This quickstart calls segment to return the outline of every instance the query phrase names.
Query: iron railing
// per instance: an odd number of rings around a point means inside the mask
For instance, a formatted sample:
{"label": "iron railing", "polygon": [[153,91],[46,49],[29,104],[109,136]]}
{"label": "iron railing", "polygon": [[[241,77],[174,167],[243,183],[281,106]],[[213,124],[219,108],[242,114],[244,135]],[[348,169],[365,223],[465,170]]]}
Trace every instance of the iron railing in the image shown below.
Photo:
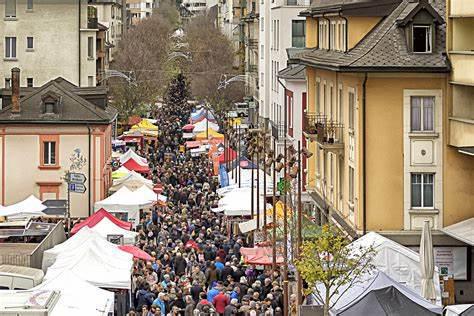
{"label": "iron railing", "polygon": [[321,144],[343,144],[343,124],[333,120],[329,119],[323,115],[312,113],[306,113],[305,116],[303,131],[307,134],[316,136],[316,141]]}

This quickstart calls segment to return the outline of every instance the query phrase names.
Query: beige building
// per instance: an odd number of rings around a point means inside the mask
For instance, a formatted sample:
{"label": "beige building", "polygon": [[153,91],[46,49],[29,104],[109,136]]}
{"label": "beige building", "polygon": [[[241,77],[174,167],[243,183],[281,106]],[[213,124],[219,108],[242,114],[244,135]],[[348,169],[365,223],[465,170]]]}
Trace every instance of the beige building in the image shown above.
{"label": "beige building", "polygon": [[107,49],[107,54],[106,58],[110,63],[113,59],[113,56],[121,39],[126,27],[126,13],[124,4],[125,0],[89,0],[90,5],[96,9],[97,22],[107,28],[105,42],[105,46]]}
{"label": "beige building", "polygon": [[97,30],[95,25],[88,22],[88,0],[72,1],[46,1],[12,0],[2,0],[0,4],[0,13],[3,17],[0,21],[0,51],[3,56],[0,65],[0,86],[8,88],[11,84],[10,71],[14,66],[22,69],[22,86],[40,86],[53,79],[60,76],[76,85],[83,87],[96,85],[96,60],[95,47]]}
{"label": "beige building", "polygon": [[[314,155],[308,160],[306,186],[316,206],[316,217],[321,221],[333,221],[353,237],[371,231],[376,231],[409,247],[419,246],[421,228],[425,220],[431,224],[435,249],[435,262],[445,273],[454,275],[456,282],[456,302],[468,302],[474,300],[472,277],[472,248],[470,244],[446,231],[451,225],[472,218],[474,211],[474,166],[472,158],[462,153],[471,151],[473,136],[469,129],[473,115],[469,91],[472,81],[468,71],[469,47],[459,46],[458,60],[452,59],[453,75],[446,53],[446,27],[454,24],[452,31],[461,31],[456,42],[456,33],[447,41],[461,45],[459,40],[466,37],[471,22],[465,21],[455,24],[458,14],[446,15],[446,0],[358,0],[350,1],[317,0],[301,14],[306,16],[306,50],[297,57],[299,63],[306,66],[307,90],[307,107],[303,130],[308,140],[307,147]],[[468,1],[451,0],[465,9]]]}
{"label": "beige building", "polygon": [[112,126],[117,114],[116,110],[107,105],[106,88],[99,87],[89,88],[80,88],[62,78],[57,78],[37,88],[20,88],[19,83],[20,69],[14,68],[11,75],[13,79],[12,89],[4,89],[2,95],[5,106],[0,112],[0,205],[9,205],[17,202],[32,194],[42,200],[67,200],[67,185],[64,180],[65,172],[70,170],[86,175],[85,192],[71,192],[71,217],[92,215],[94,202],[104,199],[111,184],[111,154]]}

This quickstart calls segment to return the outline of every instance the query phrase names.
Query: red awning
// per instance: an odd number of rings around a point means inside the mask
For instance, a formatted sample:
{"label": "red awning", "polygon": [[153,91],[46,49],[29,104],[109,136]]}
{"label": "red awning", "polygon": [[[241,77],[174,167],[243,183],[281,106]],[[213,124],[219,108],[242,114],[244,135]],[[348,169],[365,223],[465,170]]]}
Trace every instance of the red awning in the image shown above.
{"label": "red awning", "polygon": [[186,132],[190,132],[193,131],[194,127],[195,129],[195,126],[191,124],[188,124],[186,125],[181,129]]}
{"label": "red awning", "polygon": [[83,221],[77,224],[72,228],[71,233],[71,234],[75,234],[76,233],[82,228],[86,226],[90,227],[91,228],[97,225],[103,218],[107,218],[117,226],[127,230],[131,230],[132,224],[132,223],[120,220],[112,215],[104,209],[101,209]]}
{"label": "red awning", "polygon": [[118,248],[125,252],[132,254],[134,258],[135,258],[147,261],[151,261],[153,259],[152,258],[149,254],[137,247],[132,245],[122,245],[118,246]]}
{"label": "red awning", "polygon": [[134,160],[131,158],[122,165],[129,170],[134,171],[140,173],[149,173],[150,171],[149,167],[147,166],[143,166],[139,164]]}
{"label": "red awning", "polygon": [[[272,265],[273,262],[272,247],[259,247],[249,248],[241,247],[240,251],[244,258],[244,262],[248,264],[263,265]],[[283,256],[277,254],[276,259],[276,263],[279,265],[284,263],[284,259]]]}
{"label": "red awning", "polygon": [[224,163],[226,162],[235,160],[237,157],[237,152],[232,149],[233,148],[226,148],[224,152],[219,156],[219,163]]}

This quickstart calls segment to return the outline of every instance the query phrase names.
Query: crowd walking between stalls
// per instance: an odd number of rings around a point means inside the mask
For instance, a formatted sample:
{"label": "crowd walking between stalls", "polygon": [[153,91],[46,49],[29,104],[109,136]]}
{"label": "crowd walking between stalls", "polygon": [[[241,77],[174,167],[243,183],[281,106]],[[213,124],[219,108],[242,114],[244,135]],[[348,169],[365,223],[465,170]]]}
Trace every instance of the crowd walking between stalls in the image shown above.
{"label": "crowd walking between stalls", "polygon": [[[212,165],[207,155],[194,157],[180,149],[184,142],[181,129],[186,124],[192,109],[189,105],[182,107],[165,104],[158,114],[157,121],[160,131],[156,143],[144,150],[143,154],[148,158],[152,172],[153,182],[162,184],[164,195],[168,196],[167,206],[153,208],[151,214],[147,214],[142,217],[138,226],[138,246],[151,255],[152,261],[134,260],[132,288],[132,309],[129,315],[204,315],[283,315],[283,295],[280,274],[267,269],[258,269],[254,266],[244,264],[239,248],[246,246],[244,236],[233,236],[228,234],[223,216],[210,210],[218,204],[218,180],[213,174]],[[296,313],[296,297],[290,297],[291,314]]]}

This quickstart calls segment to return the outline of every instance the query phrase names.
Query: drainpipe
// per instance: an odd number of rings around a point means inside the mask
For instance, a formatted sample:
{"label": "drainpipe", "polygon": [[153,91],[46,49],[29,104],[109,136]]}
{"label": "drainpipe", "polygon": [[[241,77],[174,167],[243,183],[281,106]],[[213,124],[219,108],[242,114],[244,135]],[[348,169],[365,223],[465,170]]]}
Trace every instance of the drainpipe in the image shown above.
{"label": "drainpipe", "polygon": [[91,201],[92,195],[91,197],[92,192],[91,181],[92,176],[91,173],[91,128],[88,123],[87,125],[88,133],[88,188],[89,186],[88,195],[88,202],[89,216],[93,215],[92,214]]}
{"label": "drainpipe", "polygon": [[367,232],[367,214],[366,209],[367,205],[366,201],[367,197],[366,178],[366,121],[366,84],[369,77],[366,71],[362,87],[363,92],[362,99],[362,103],[363,109],[362,116],[363,126],[362,130],[363,152],[362,166],[363,170],[363,225],[363,234],[365,235]]}
{"label": "drainpipe", "polygon": [[82,0],[78,0],[78,85],[80,88],[81,84],[81,39],[81,14],[82,16],[81,8]]}

